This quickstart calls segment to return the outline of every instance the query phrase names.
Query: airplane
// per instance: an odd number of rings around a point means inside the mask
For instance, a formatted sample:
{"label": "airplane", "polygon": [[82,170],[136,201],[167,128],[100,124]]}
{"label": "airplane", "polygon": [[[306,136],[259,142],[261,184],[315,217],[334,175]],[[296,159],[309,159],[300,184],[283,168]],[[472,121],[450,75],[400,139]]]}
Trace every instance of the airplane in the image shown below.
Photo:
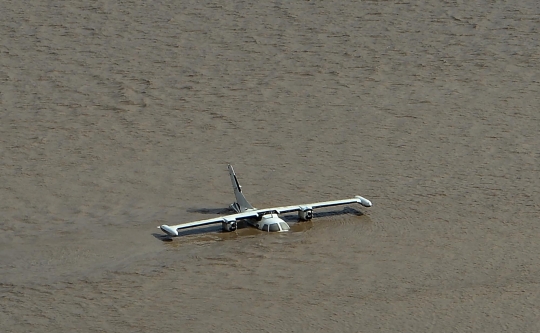
{"label": "airplane", "polygon": [[165,224],[157,227],[169,236],[174,237],[179,235],[178,231],[184,229],[213,224],[222,223],[222,231],[231,232],[237,230],[237,221],[242,220],[246,222],[250,225],[263,231],[272,232],[281,232],[288,231],[290,228],[286,222],[277,215],[279,214],[297,211],[299,219],[303,221],[307,221],[313,219],[313,209],[354,203],[358,203],[365,207],[371,207],[372,203],[367,199],[360,196],[355,196],[354,198],[297,205],[260,209],[254,208],[245,198],[233,168],[229,163],[228,168],[236,200],[229,207],[237,213],[234,214],[170,226]]}

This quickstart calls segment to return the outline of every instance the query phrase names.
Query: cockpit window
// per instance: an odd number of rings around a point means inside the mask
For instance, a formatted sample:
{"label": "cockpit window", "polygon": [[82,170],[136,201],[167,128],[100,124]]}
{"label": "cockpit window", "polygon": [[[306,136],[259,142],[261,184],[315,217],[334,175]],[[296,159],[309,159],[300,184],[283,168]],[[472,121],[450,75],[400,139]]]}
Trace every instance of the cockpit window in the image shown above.
{"label": "cockpit window", "polygon": [[284,222],[280,222],[279,224],[280,224],[282,232],[283,231],[288,231],[290,228],[288,224]]}
{"label": "cockpit window", "polygon": [[262,229],[263,231],[267,231],[268,233],[269,229],[268,224],[264,224]]}
{"label": "cockpit window", "polygon": [[277,223],[273,223],[269,225],[269,231],[274,232],[280,231],[279,224]]}

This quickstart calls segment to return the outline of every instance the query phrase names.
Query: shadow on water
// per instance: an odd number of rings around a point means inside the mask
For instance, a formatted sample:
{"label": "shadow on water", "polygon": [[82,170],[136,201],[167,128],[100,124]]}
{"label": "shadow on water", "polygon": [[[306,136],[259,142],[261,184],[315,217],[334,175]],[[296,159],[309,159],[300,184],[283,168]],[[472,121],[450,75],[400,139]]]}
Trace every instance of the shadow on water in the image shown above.
{"label": "shadow on water", "polygon": [[169,236],[164,234],[152,233],[152,237],[153,235],[155,238],[164,242],[171,242],[173,240],[172,237]]}
{"label": "shadow on water", "polygon": [[216,215],[231,214],[235,213],[232,209],[228,208],[191,208],[186,211],[190,213],[207,214]]}
{"label": "shadow on water", "polygon": [[[213,225],[197,227],[179,231],[179,237],[192,236],[206,236],[212,235],[212,240],[224,240],[237,238],[238,236],[253,235],[259,234],[264,232],[250,226],[244,221],[240,220],[237,224],[238,231],[234,232],[223,232],[219,223]],[[289,213],[279,216],[290,225],[292,232],[303,232],[311,229],[313,225],[313,221],[299,221],[298,217],[296,213]],[[343,209],[326,211],[314,211],[314,220],[328,218],[345,214],[360,216],[366,215],[362,211],[349,207],[344,207]],[[225,208],[203,208],[201,209],[189,209],[188,212],[194,212],[202,214],[210,214],[214,215],[229,214],[233,213],[232,210]],[[164,234],[152,233],[155,238],[164,242],[171,242],[175,238]]]}

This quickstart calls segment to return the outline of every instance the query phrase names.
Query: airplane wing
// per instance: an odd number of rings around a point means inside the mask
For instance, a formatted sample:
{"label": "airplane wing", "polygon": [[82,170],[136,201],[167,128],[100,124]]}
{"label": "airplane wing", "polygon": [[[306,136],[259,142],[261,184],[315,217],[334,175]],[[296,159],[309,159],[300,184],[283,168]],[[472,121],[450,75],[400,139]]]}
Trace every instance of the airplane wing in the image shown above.
{"label": "airplane wing", "polygon": [[259,210],[252,210],[240,213],[234,214],[208,219],[185,223],[171,226],[165,225],[158,226],[161,230],[170,236],[178,236],[178,230],[194,227],[202,226],[212,224],[221,223],[223,222],[228,223],[243,219],[256,217],[260,214]]}
{"label": "airplane wing", "polygon": [[279,207],[257,210],[260,211],[275,211],[278,213],[285,213],[294,211],[298,211],[312,209],[335,206],[348,204],[353,203],[358,203],[366,207],[371,207],[372,203],[367,199],[360,196],[353,197],[355,198],[330,201],[319,202],[315,203],[287,206]]}
{"label": "airplane wing", "polygon": [[268,213],[284,213],[296,211],[305,211],[319,208],[328,207],[353,203],[358,203],[366,207],[371,207],[372,203],[367,199],[360,196],[353,197],[355,198],[321,202],[299,205],[295,205],[262,209],[254,209],[239,213],[186,223],[171,226],[165,225],[158,226],[161,230],[170,236],[178,236],[178,230],[218,223],[231,223],[240,220],[250,218],[256,218]]}

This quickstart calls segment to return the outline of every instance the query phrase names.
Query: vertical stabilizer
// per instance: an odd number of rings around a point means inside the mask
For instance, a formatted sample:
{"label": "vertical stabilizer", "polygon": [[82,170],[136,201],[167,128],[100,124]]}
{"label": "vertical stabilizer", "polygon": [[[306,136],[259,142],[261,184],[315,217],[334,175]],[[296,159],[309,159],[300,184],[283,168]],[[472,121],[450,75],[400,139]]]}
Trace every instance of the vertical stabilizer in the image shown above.
{"label": "vertical stabilizer", "polygon": [[228,168],[236,200],[237,201],[230,206],[238,213],[253,209],[255,208],[249,203],[244,196],[240,185],[234,172],[233,168],[229,163]]}

